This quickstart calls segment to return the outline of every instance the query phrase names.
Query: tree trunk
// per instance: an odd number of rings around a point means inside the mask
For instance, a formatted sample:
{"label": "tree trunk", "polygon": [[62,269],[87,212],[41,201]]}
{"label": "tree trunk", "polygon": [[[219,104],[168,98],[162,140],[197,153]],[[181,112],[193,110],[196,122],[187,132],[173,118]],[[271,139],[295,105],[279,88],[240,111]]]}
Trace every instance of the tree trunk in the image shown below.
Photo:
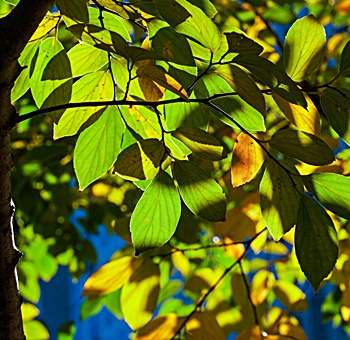
{"label": "tree trunk", "polygon": [[25,46],[47,12],[53,6],[53,0],[21,0],[11,13],[4,18],[0,19],[0,121],[0,339],[13,340],[25,339],[23,331],[21,312],[20,308],[22,300],[18,290],[16,267],[21,255],[14,245],[14,238],[12,224],[14,209],[11,198],[11,174],[12,162],[10,133],[16,122],[17,115],[11,103],[10,96],[13,85],[21,70],[18,63],[18,59]]}

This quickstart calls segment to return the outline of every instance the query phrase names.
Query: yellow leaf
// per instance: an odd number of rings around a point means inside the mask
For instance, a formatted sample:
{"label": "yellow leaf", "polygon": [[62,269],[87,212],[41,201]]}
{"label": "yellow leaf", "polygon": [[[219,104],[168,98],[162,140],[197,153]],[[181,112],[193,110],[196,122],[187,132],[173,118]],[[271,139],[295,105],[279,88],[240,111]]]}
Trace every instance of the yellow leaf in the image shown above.
{"label": "yellow leaf", "polygon": [[38,308],[33,305],[29,303],[22,303],[21,308],[22,317],[23,321],[24,322],[32,320],[37,316],[41,313],[40,312]]}
{"label": "yellow leaf", "polygon": [[257,272],[252,281],[251,288],[251,299],[254,305],[258,305],[264,302],[268,294],[269,293],[274,282],[275,281],[273,273],[270,272],[266,270],[261,270]]}
{"label": "yellow leaf", "polygon": [[261,167],[264,161],[264,153],[261,147],[248,135],[244,133],[240,133],[237,138],[234,148],[232,156],[231,169],[231,178],[232,186],[235,188],[248,182],[254,178]]}
{"label": "yellow leaf", "polygon": [[274,93],[273,97],[276,103],[288,120],[301,130],[310,133],[319,137],[321,128],[320,125],[320,118],[316,107],[308,95],[304,94],[308,105],[306,109],[301,106],[293,104],[287,101]]}
{"label": "yellow leaf", "polygon": [[180,271],[183,276],[187,276],[190,270],[190,262],[187,258],[182,252],[178,251],[176,251],[171,255],[173,265]]}
{"label": "yellow leaf", "polygon": [[[167,89],[176,94],[188,102],[188,96],[185,90],[180,83],[179,83],[173,78],[169,75],[155,66],[153,65],[147,64],[138,68],[136,73],[139,78],[145,78],[150,80],[164,88]],[[141,82],[140,85],[145,97],[149,90],[148,87],[142,89]]]}
{"label": "yellow leaf", "polygon": [[90,296],[88,297],[101,296],[107,294],[120,288],[127,282],[135,271],[141,264],[143,262],[142,258],[135,258],[131,256],[126,256],[115,260],[114,260],[106,264],[90,276],[90,277],[86,282],[84,286],[83,292],[83,296]]}
{"label": "yellow leaf", "polygon": [[194,340],[213,340],[211,339],[220,340],[224,340],[225,336],[223,331],[220,327],[214,315],[210,313],[206,312],[196,312],[189,320],[186,325],[187,338]]}
{"label": "yellow leaf", "polygon": [[152,259],[144,259],[142,266],[139,270],[136,270],[130,278],[129,282],[122,288],[120,304],[124,319],[133,330],[136,330],[144,326],[151,318],[156,307],[160,288],[160,275],[159,266],[153,263]]}
{"label": "yellow leaf", "polygon": [[179,317],[175,314],[170,312],[170,314],[159,316],[153,319],[140,330],[135,339],[136,340],[157,340],[172,339],[176,334],[184,319]]}
{"label": "yellow leaf", "polygon": [[31,41],[37,40],[42,38],[47,34],[57,25],[60,18],[60,16],[56,13],[51,14],[49,11],[45,16],[32,36],[30,40]]}
{"label": "yellow leaf", "polygon": [[214,270],[210,268],[206,267],[205,268],[201,268],[195,271],[194,275],[185,283],[185,285],[184,289],[187,290],[197,293],[201,295],[207,292],[218,280],[222,273],[222,270],[218,269]]}
{"label": "yellow leaf", "polygon": [[274,285],[273,290],[277,297],[289,310],[294,311],[305,311],[308,307],[308,303],[305,295],[303,291],[295,285],[287,281],[277,280]]}

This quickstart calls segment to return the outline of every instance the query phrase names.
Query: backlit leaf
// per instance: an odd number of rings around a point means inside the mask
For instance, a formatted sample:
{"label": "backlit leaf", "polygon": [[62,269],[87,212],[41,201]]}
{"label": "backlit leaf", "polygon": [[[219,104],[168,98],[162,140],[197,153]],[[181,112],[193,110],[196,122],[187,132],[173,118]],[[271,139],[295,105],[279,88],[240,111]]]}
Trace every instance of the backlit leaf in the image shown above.
{"label": "backlit leaf", "polygon": [[233,32],[225,33],[227,39],[228,45],[228,52],[233,53],[239,53],[247,55],[248,54],[254,54],[258,55],[263,51],[263,47],[250,38],[243,32],[236,28]]}
{"label": "backlit leaf", "polygon": [[349,177],[336,174],[332,173],[315,173],[308,176],[303,176],[303,180],[306,187],[317,199],[321,204],[334,213],[350,221],[350,209],[349,211],[350,203],[350,179]]}
{"label": "backlit leaf", "polygon": [[232,155],[231,168],[231,183],[234,188],[244,184],[248,182],[254,178],[261,167],[264,161],[264,152],[260,146],[247,134],[242,132],[238,135],[233,151]]}
{"label": "backlit leaf", "polygon": [[[289,176],[287,172],[274,162],[270,162],[266,168],[260,185],[260,202],[263,218],[268,229],[275,241],[279,241],[282,236],[287,232],[296,224],[300,201],[300,192],[303,193],[303,185],[300,178],[296,176]],[[296,169],[283,163],[292,173],[297,173]],[[297,183],[297,188],[293,185]]]}
{"label": "backlit leaf", "polygon": [[183,35],[176,32],[173,28],[163,21],[155,19],[147,23],[148,28],[149,32],[149,37],[152,49],[157,53],[166,57],[169,61],[174,62],[178,64],[192,66],[196,66],[192,54],[191,49],[187,40]]}
{"label": "backlit leaf", "polygon": [[40,321],[36,320],[32,320],[23,323],[23,327],[25,335],[28,340],[33,339],[38,339],[45,340],[50,338],[50,334],[46,328]]}
{"label": "backlit leaf", "polygon": [[350,75],[347,73],[350,69],[350,41],[348,41],[345,46],[342,52],[340,64],[339,69],[339,74],[343,74],[342,75],[346,73],[345,77]]}
{"label": "backlit leaf", "polygon": [[45,16],[32,36],[30,40],[30,41],[34,41],[42,38],[47,34],[54,28],[55,28],[58,23],[59,19],[60,19],[58,13],[53,13],[52,15],[49,11]]}
{"label": "backlit leaf", "polygon": [[67,54],[71,64],[72,72],[73,77],[83,76],[87,73],[93,72],[99,69],[108,62],[108,54],[104,51],[93,47],[92,45],[84,44],[78,44],[69,50]]}
{"label": "backlit leaf", "polygon": [[153,319],[141,329],[136,336],[135,340],[158,340],[169,339],[173,338],[176,334],[180,326],[184,319],[179,317],[175,314],[171,313],[164,315],[158,316]]}
{"label": "backlit leaf", "polygon": [[232,65],[220,65],[214,72],[224,79],[237,94],[245,101],[254,108],[264,115],[266,114],[266,105],[265,100],[260,90],[253,80],[240,68],[236,66]]}
{"label": "backlit leaf", "polygon": [[174,165],[174,176],[179,186],[181,196],[187,207],[195,214],[209,221],[224,221],[226,213],[226,199],[221,187],[211,176],[193,163],[188,161],[176,161]]}
{"label": "backlit leaf", "polygon": [[315,200],[310,197],[304,196],[301,201],[296,228],[295,237],[295,244],[296,254],[301,268],[308,280],[309,280],[315,291],[317,291],[322,280],[327,277],[332,270],[338,257],[338,242],[337,233],[333,223],[330,217],[325,211]]}
{"label": "backlit leaf", "polygon": [[115,53],[127,59],[134,61],[147,60],[152,59],[165,60],[167,59],[151,51],[138,47],[129,45],[125,39],[121,35],[117,33],[103,28],[95,25],[87,24],[78,24],[67,27],[68,32],[69,31],[80,40],[86,43],[97,47],[103,50],[110,52]]}
{"label": "backlit leaf", "polygon": [[303,291],[291,282],[281,280],[277,280],[273,286],[273,290],[277,297],[289,310],[294,311],[302,311],[307,310],[308,306],[308,301],[307,303],[306,297]]}
{"label": "backlit leaf", "polygon": [[350,146],[350,91],[345,88],[335,87],[333,88],[326,88],[321,94],[321,105],[332,127],[345,142]]}
{"label": "backlit leaf", "polygon": [[311,134],[319,136],[321,128],[320,125],[320,119],[317,108],[312,101],[309,96],[305,95],[307,103],[307,110],[301,106],[293,104],[285,100],[279,96],[275,93],[273,97],[276,103],[288,120],[301,130]]}
{"label": "backlit leaf", "polygon": [[133,330],[138,329],[146,324],[151,318],[156,307],[158,296],[160,289],[160,275],[159,266],[153,263],[152,259],[145,259],[142,265],[142,269],[136,270],[130,278],[129,282],[122,288],[121,297],[121,308],[124,319]]}
{"label": "backlit leaf", "polygon": [[210,161],[219,161],[227,156],[223,148],[216,138],[207,132],[196,127],[186,126],[181,126],[176,130],[172,132],[172,136],[173,136],[182,142],[197,156],[203,159]]}
{"label": "backlit leaf", "polygon": [[208,48],[213,52],[220,46],[220,34],[219,30],[212,20],[198,7],[193,5],[185,0],[156,0],[154,1],[160,13],[163,17],[177,32],[187,36],[199,42],[203,46]]}
{"label": "backlit leaf", "polygon": [[39,107],[49,107],[69,102],[71,97],[72,89],[71,70],[69,60],[64,49],[62,44],[55,38],[49,38],[42,42],[37,53],[39,53],[35,61],[34,69],[30,73],[30,81],[31,91],[36,104]]}
{"label": "backlit leaf", "polygon": [[[176,80],[166,73],[155,66],[151,65],[146,65],[138,68],[137,72],[137,76],[142,79],[145,78],[151,80],[162,87],[167,89],[176,94],[187,101],[188,97],[186,92],[184,88]],[[144,93],[147,93],[149,87],[144,87],[140,85]]]}
{"label": "backlit leaf", "polygon": [[165,244],[171,238],[175,231],[180,218],[181,210],[181,204],[179,195],[171,176],[165,172],[161,172],[151,183],[146,189],[136,206],[132,215],[130,223],[130,228],[132,236],[132,241],[137,255],[147,250],[159,247]]}
{"label": "backlit leaf", "polygon": [[121,145],[122,137],[125,126],[119,112],[115,106],[109,106],[104,112],[100,118],[92,125],[81,133],[76,144],[74,155],[74,166],[79,184],[79,189],[81,190],[85,189],[88,185],[107,172],[114,163],[119,153]]}
{"label": "backlit leaf", "polygon": [[258,305],[264,302],[266,299],[275,281],[274,275],[273,273],[266,270],[259,270],[254,276],[252,281],[251,288],[251,299],[254,305]]}
{"label": "backlit leaf", "polygon": [[295,82],[300,82],[308,78],[319,66],[323,59],[326,47],[326,36],[324,28],[321,24],[313,15],[310,15],[297,20],[288,31],[284,45],[283,58],[286,72]]}
{"label": "backlit leaf", "polygon": [[40,314],[40,313],[39,309],[35,306],[29,303],[24,302],[21,306],[21,310],[23,322],[29,321],[32,320]]}
{"label": "backlit leaf", "polygon": [[257,77],[265,83],[272,91],[276,93],[283,98],[291,103],[299,105],[305,108],[307,107],[307,103],[303,94],[297,86],[287,74],[276,65],[270,61],[262,57],[255,55],[250,55],[248,59],[245,55],[239,55],[233,59],[233,62],[238,64],[246,68],[250,71]]}
{"label": "backlit leaf", "polygon": [[161,163],[165,155],[165,149],[163,143],[157,139],[150,139],[142,140],[133,144],[122,151],[119,155],[115,164],[115,172],[124,179],[133,180],[142,180],[154,178],[158,174]]}
{"label": "backlit leaf", "polygon": [[87,296],[92,297],[105,295],[116,290],[120,288],[127,282],[134,272],[143,262],[143,258],[135,258],[131,256],[125,256],[115,260],[111,261],[104,265],[89,277],[87,281],[85,282],[82,296]]}
{"label": "backlit leaf", "polygon": [[226,338],[224,333],[213,314],[208,312],[201,312],[197,311],[193,315],[186,324],[186,334],[187,338],[192,340],[199,339],[210,339],[223,340]]}
{"label": "backlit leaf", "polygon": [[[109,72],[102,71],[98,71],[86,75],[77,80],[73,85],[72,102],[99,101],[107,101],[113,99],[113,84],[111,76]],[[77,133],[82,125],[95,113],[106,108],[102,106],[92,107],[94,106],[86,106],[88,107],[69,108],[63,113],[57,124],[54,125],[54,139],[73,135]]]}
{"label": "backlit leaf", "polygon": [[56,5],[61,13],[61,14],[73,19],[83,22],[88,22],[89,18],[86,0],[55,0]]}
{"label": "backlit leaf", "polygon": [[308,164],[315,165],[324,165],[332,163],[334,160],[334,156],[333,152],[325,142],[318,137],[309,133],[290,129],[285,129],[274,134],[269,142],[270,146],[282,153],[286,155],[300,160]]}

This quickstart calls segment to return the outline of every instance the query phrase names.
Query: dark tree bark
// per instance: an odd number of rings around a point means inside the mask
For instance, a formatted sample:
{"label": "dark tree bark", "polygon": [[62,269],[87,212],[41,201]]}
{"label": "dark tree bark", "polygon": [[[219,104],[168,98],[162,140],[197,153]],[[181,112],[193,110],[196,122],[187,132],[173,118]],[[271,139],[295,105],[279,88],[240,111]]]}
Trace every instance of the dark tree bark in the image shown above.
{"label": "dark tree bark", "polygon": [[11,89],[21,70],[18,62],[18,58],[32,35],[47,12],[53,5],[54,0],[21,0],[11,13],[0,20],[0,339],[13,340],[25,339],[23,331],[21,312],[20,308],[22,300],[18,290],[16,267],[21,255],[14,245],[14,240],[12,224],[14,209],[11,199],[11,174],[12,164],[10,132],[16,124],[16,113],[11,103]]}

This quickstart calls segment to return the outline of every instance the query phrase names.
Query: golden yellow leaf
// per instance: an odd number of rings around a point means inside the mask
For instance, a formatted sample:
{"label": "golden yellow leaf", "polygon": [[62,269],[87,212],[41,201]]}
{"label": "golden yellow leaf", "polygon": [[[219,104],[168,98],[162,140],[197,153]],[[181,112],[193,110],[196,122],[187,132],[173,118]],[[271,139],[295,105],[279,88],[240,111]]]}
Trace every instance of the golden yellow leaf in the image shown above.
{"label": "golden yellow leaf", "polygon": [[277,297],[286,307],[292,311],[305,311],[308,307],[308,303],[305,295],[303,291],[295,285],[287,281],[277,280],[273,286],[273,290]]}
{"label": "golden yellow leaf", "polygon": [[220,327],[214,315],[210,313],[206,312],[196,312],[189,320],[186,325],[187,338],[193,340],[213,340],[211,339],[220,340],[224,340],[225,336],[223,331]]}
{"label": "golden yellow leaf", "polygon": [[308,105],[306,109],[301,106],[293,104],[287,101],[274,93],[273,97],[276,103],[287,119],[302,131],[310,133],[319,137],[321,128],[320,125],[320,118],[316,107],[308,95],[304,94],[306,100]]}
{"label": "golden yellow leaf", "polygon": [[183,321],[183,318],[178,317],[175,313],[171,313],[166,315],[158,316],[153,319],[140,330],[135,339],[136,340],[157,340],[172,339],[177,332]]}
{"label": "golden yellow leaf", "polygon": [[254,178],[261,167],[264,161],[264,153],[261,147],[248,135],[244,133],[240,133],[237,138],[234,148],[232,156],[231,169],[231,182],[233,187],[235,188],[248,182]]}
{"label": "golden yellow leaf", "polygon": [[48,33],[57,25],[60,18],[60,16],[56,13],[52,13],[48,12],[45,16],[32,36],[30,40],[31,41],[37,40],[42,38]]}
{"label": "golden yellow leaf", "polygon": [[89,277],[84,286],[83,292],[82,296],[90,296],[88,297],[101,296],[107,294],[120,288],[128,281],[136,269],[140,266],[143,261],[143,258],[135,258],[131,256],[127,256],[114,260],[106,264],[99,269]]}
{"label": "golden yellow leaf", "polygon": [[171,255],[173,265],[180,271],[183,276],[187,276],[190,270],[190,262],[187,258],[182,252],[178,251],[176,251]]}
{"label": "golden yellow leaf", "polygon": [[267,296],[270,291],[273,284],[275,280],[273,273],[270,272],[266,270],[260,270],[255,275],[252,281],[251,288],[251,299],[254,305],[258,305],[264,302]]}
{"label": "golden yellow leaf", "polygon": [[134,271],[128,283],[122,287],[120,304],[124,319],[133,330],[136,330],[144,326],[151,318],[156,307],[160,288],[160,273],[159,266],[154,263],[151,259],[144,259],[142,266],[139,270]]}
{"label": "golden yellow leaf", "polygon": [[[139,78],[145,78],[150,80],[164,88],[167,89],[176,94],[188,102],[188,96],[185,90],[180,83],[179,83],[173,78],[169,75],[160,69],[153,65],[148,64],[141,66],[137,69],[136,73]],[[142,88],[141,83],[140,84],[141,88],[145,96],[149,91],[149,87]]]}

